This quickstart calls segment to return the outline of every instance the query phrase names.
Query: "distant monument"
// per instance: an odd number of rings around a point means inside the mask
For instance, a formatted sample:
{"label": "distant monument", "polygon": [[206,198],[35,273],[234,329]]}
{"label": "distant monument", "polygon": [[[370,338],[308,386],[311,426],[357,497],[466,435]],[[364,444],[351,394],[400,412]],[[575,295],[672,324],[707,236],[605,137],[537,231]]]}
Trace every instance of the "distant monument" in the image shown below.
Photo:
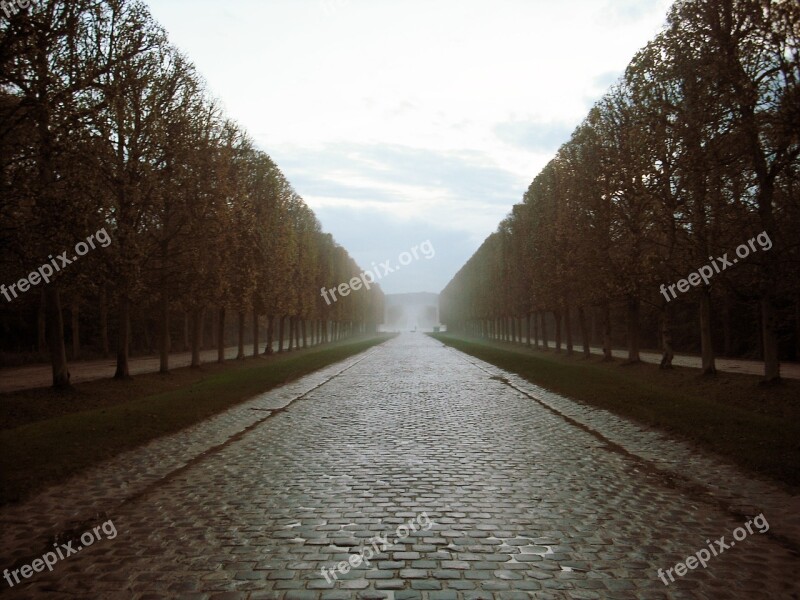
{"label": "distant monument", "polygon": [[385,316],[382,331],[434,331],[434,328],[440,327],[439,316],[439,295],[434,293],[410,293],[408,294],[387,294],[385,298]]}

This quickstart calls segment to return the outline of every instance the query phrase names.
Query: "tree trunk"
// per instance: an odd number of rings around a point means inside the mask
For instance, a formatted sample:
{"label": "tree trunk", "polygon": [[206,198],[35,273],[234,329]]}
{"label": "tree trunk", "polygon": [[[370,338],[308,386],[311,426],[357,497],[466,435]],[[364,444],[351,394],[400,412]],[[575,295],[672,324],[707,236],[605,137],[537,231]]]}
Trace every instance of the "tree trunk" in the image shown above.
{"label": "tree trunk", "polygon": [[627,319],[628,363],[636,363],[641,362],[640,351],[640,301],[638,297],[629,295],[627,303]]}
{"label": "tree trunk", "polygon": [[57,389],[70,389],[70,374],[67,363],[60,292],[56,286],[51,283],[46,288],[47,333],[52,371],[52,386]]}
{"label": "tree trunk", "polygon": [[538,350],[539,348],[539,323],[537,313],[533,312],[530,316],[533,324],[534,347]]}
{"label": "tree trunk", "polygon": [[[778,329],[774,290],[778,287],[781,275],[778,269],[778,259],[783,253],[776,235],[777,230],[774,209],[774,201],[776,182],[781,175],[792,172],[785,167],[780,170],[776,169],[777,156],[768,161],[771,151],[764,147],[760,138],[762,131],[770,131],[765,126],[759,123],[760,116],[752,99],[749,95],[738,106],[743,123],[743,129],[749,140],[742,146],[751,152],[750,162],[756,175],[758,186],[757,200],[760,225],[773,243],[770,250],[761,256],[761,296],[760,300],[761,340],[764,363],[764,378],[763,383],[768,384],[780,382],[780,371]],[[797,140],[787,141],[781,144],[787,151]],[[734,64],[738,66],[738,60],[734,58]]]}
{"label": "tree trunk", "polygon": [[578,308],[578,318],[583,350],[583,355],[586,359],[590,358],[591,353],[590,346],[591,339],[590,341],[589,331],[587,323],[586,312],[582,306]]}
{"label": "tree trunk", "polygon": [[245,358],[245,346],[246,316],[244,310],[238,310],[238,345],[237,360],[241,360]]}
{"label": "tree trunk", "polygon": [[200,353],[203,325],[203,319],[204,311],[201,309],[194,309],[191,314],[191,368],[199,368],[201,364]]}
{"label": "tree trunk", "polygon": [[118,316],[117,364],[114,378],[120,380],[130,379],[129,364],[130,324],[130,301],[126,293],[122,292],[119,297]]}
{"label": "tree trunk", "polygon": [[303,349],[304,349],[308,348],[307,327],[307,322],[304,318],[301,323],[302,331],[302,345]]}
{"label": "tree trunk", "polygon": [[285,319],[282,315],[279,318],[278,352],[279,353],[284,353],[284,345],[285,323]]}
{"label": "tree trunk", "polygon": [[660,364],[660,369],[671,369],[674,356],[672,341],[672,335],[671,310],[666,302],[662,304],[661,315],[661,330],[662,358]]}
{"label": "tree trunk", "polygon": [[716,374],[715,358],[713,347],[711,325],[711,309],[710,294],[708,288],[704,287],[700,292],[700,301],[699,308],[701,344],[702,372],[705,375],[711,375]]}
{"label": "tree trunk", "polygon": [[295,325],[295,321],[294,317],[289,316],[288,319],[288,345],[287,352],[292,352],[294,349],[294,345],[295,331],[294,333]]}
{"label": "tree trunk", "polygon": [[218,323],[216,340],[217,342],[218,354],[217,363],[225,363],[225,325],[226,311],[224,307],[221,307],[218,312]]}
{"label": "tree trunk", "polygon": [[259,330],[259,314],[258,309],[254,308],[253,311],[253,351],[252,355],[257,358],[260,353]]}
{"label": "tree trunk", "polygon": [[[33,198],[51,216],[55,216],[61,208],[61,202],[56,201],[55,185],[58,171],[54,166],[54,155],[58,134],[51,122],[51,103],[56,102],[48,93],[48,84],[51,79],[50,64],[46,48],[34,46],[33,75],[32,79],[38,100],[33,106],[32,116],[38,133],[33,138],[38,173],[38,177],[33,178],[35,184]],[[52,371],[53,388],[64,389],[70,387],[70,375],[67,364],[60,292],[55,283],[50,283],[46,288],[47,335]],[[7,9],[7,5],[3,5],[3,9]]]}
{"label": "tree trunk", "polygon": [[169,324],[169,301],[164,293],[160,299],[159,324],[159,351],[160,363],[159,372],[164,374],[169,372],[169,357],[170,347]]}

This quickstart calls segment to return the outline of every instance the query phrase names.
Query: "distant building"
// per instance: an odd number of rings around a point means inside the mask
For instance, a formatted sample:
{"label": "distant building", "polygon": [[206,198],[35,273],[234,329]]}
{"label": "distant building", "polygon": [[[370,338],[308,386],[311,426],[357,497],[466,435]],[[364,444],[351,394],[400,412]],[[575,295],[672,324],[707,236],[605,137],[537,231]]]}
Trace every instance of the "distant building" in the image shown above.
{"label": "distant building", "polygon": [[434,293],[411,293],[407,294],[385,294],[385,316],[382,331],[433,331],[435,327],[440,327],[439,314],[439,295]]}

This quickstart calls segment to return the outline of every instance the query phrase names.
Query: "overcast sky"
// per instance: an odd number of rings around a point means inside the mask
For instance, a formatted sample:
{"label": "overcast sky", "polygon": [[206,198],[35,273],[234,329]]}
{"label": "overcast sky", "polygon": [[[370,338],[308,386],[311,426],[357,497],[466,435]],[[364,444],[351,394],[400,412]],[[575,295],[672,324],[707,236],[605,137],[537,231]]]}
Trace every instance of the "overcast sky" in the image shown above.
{"label": "overcast sky", "polygon": [[670,1],[659,0],[149,0],[154,17],[168,30],[172,42],[192,59],[227,112],[249,132],[261,149],[270,154],[324,225],[364,268],[390,260],[395,267],[400,254],[430,239],[436,257],[415,261],[380,281],[386,293],[439,292],[519,200],[533,178],[586,115],[590,107],[621,74],[632,57],[662,26]]}

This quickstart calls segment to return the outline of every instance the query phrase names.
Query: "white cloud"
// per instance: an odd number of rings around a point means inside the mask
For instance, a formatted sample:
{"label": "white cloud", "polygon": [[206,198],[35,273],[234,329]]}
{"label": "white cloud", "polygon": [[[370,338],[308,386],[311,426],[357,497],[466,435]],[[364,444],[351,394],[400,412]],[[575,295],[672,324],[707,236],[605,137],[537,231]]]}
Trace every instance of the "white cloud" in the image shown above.
{"label": "white cloud", "polygon": [[[440,289],[524,192],[528,184],[634,54],[658,30],[669,4],[668,0],[560,0],[270,0],[150,0],[153,15],[166,27],[173,42],[188,54],[232,116],[244,125],[281,167],[298,190],[319,213],[324,227],[345,245],[376,243],[379,231],[356,229],[351,219],[337,218],[357,209],[384,215],[383,226],[394,221],[409,227],[422,222],[448,236],[455,230],[471,242],[452,263],[442,268],[436,284]],[[402,229],[394,228],[398,249]]]}

